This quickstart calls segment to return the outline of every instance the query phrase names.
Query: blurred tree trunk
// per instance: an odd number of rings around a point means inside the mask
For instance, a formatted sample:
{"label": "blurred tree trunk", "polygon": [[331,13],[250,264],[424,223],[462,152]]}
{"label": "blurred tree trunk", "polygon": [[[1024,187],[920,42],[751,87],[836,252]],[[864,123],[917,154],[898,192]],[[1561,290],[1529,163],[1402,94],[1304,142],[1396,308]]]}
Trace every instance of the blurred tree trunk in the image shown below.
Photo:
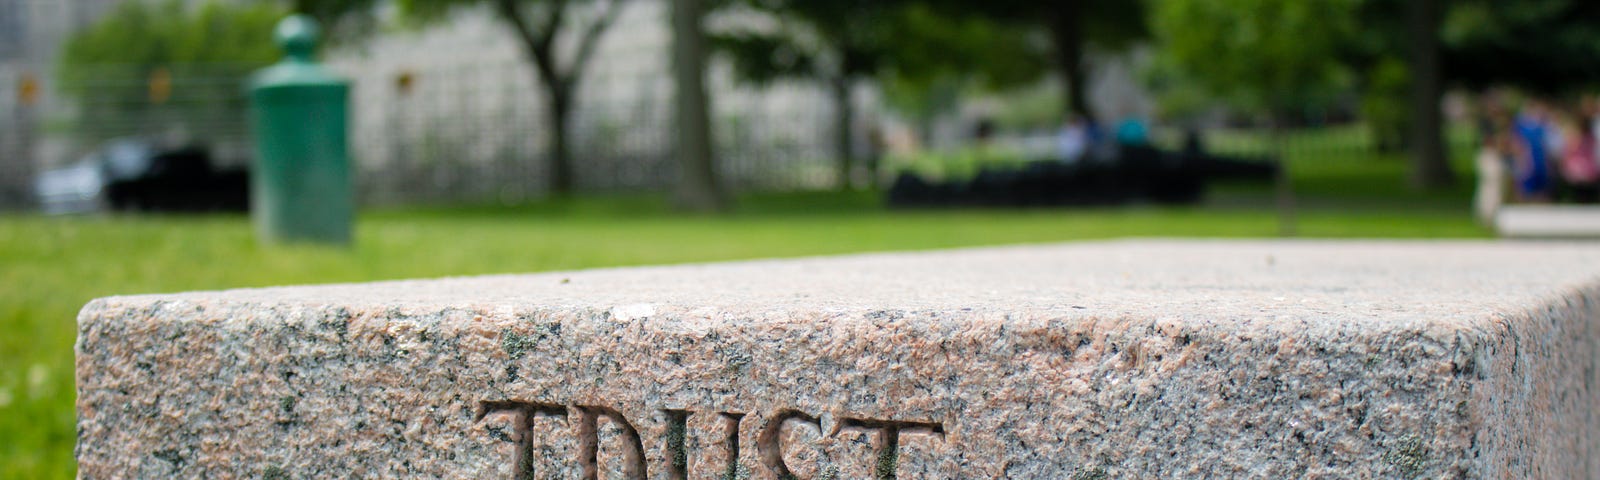
{"label": "blurred tree trunk", "polygon": [[1274,180],[1275,201],[1279,219],[1279,234],[1283,237],[1292,237],[1297,235],[1295,212],[1295,202],[1289,164],[1286,157],[1288,151],[1286,134],[1287,120],[1289,116],[1284,108],[1273,108],[1271,116],[1271,125],[1269,135],[1270,148],[1277,170]]}
{"label": "blurred tree trunk", "polygon": [[705,11],[703,0],[672,0],[673,38],[673,70],[676,86],[676,115],[678,124],[676,150],[680,168],[680,176],[674,201],[680,208],[704,212],[723,211],[727,206],[727,200],[716,179],[710,134],[709,103],[704,83],[707,44],[702,24]]}
{"label": "blurred tree trunk", "polygon": [[1411,183],[1418,188],[1435,188],[1454,184],[1455,177],[1448,162],[1443,140],[1443,115],[1441,109],[1443,92],[1440,58],[1439,23],[1440,13],[1438,0],[1409,0],[1408,28],[1413,50],[1411,54],[1412,93],[1411,97],[1411,137],[1410,142],[1412,161]]}
{"label": "blurred tree trunk", "polygon": [[1049,23],[1051,39],[1053,43],[1056,60],[1064,85],[1066,96],[1066,111],[1079,114],[1091,123],[1098,120],[1088,102],[1087,85],[1087,70],[1084,64],[1085,37],[1082,23],[1082,9],[1079,0],[1064,0],[1058,2],[1054,14]]}
{"label": "blurred tree trunk", "polygon": [[832,99],[835,105],[835,144],[837,160],[838,189],[843,191],[852,189],[852,171],[854,167],[853,129],[855,118],[855,114],[851,89],[852,84],[848,76],[841,75],[830,81]]}
{"label": "blurred tree trunk", "polygon": [[550,195],[557,197],[570,196],[574,187],[569,139],[572,100],[570,91],[563,88],[546,88],[546,107],[547,119],[552,129],[550,141],[552,142],[548,155],[547,164],[549,176],[548,188]]}

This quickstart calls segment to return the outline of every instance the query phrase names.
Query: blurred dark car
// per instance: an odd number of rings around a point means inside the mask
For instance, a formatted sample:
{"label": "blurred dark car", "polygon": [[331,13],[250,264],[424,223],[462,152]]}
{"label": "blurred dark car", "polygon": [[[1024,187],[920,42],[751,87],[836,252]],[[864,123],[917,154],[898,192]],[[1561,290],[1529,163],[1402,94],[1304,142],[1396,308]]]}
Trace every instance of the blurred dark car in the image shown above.
{"label": "blurred dark car", "polygon": [[201,212],[208,211],[247,211],[249,200],[249,175],[247,169],[216,169],[208,150],[197,146],[168,147],[153,141],[138,139],[124,139],[111,142],[71,166],[44,172],[36,179],[35,188],[42,210],[48,214],[84,213],[108,209],[128,211]]}
{"label": "blurred dark car", "polygon": [[1269,158],[1237,158],[1186,152],[1165,151],[1146,146],[1122,145],[1090,160],[1070,163],[1052,159],[1036,160],[1020,166],[984,168],[971,180],[933,181],[908,172],[900,174],[888,192],[888,204],[898,207],[940,207],[957,206],[1012,207],[1114,205],[1143,201],[1165,204],[1195,204],[1202,201],[1207,183],[1220,180],[1268,182],[1276,175],[1277,167]]}

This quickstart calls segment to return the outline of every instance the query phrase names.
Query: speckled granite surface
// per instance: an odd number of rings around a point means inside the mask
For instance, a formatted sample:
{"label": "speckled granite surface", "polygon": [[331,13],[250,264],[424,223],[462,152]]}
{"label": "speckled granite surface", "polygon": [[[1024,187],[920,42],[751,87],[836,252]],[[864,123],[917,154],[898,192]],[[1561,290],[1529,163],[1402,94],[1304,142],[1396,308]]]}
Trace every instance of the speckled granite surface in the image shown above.
{"label": "speckled granite surface", "polygon": [[1600,331],[1600,245],[1572,243],[1135,242],[1043,246],[108,298],[94,301],[81,312],[77,362],[80,477],[85,478],[1035,478],[1600,478],[1597,419]]}

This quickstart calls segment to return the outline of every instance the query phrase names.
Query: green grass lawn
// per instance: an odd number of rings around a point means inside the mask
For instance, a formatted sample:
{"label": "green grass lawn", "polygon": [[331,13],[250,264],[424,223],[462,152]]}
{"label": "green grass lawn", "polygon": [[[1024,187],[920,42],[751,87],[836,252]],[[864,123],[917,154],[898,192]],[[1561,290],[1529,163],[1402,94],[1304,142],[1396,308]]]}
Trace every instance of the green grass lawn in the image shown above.
{"label": "green grass lawn", "polygon": [[[243,216],[42,218],[33,216],[0,216],[0,478],[72,478],[74,433],[73,344],[77,309],[90,299],[105,295],[311,283],[339,282],[791,256],[1130,237],[1266,237],[1279,232],[1267,191],[1262,186],[1225,186],[1203,207],[1169,208],[1145,206],[1099,209],[896,211],[883,209],[873,194],[790,194],[744,198],[731,216],[676,215],[654,196],[592,198],[518,206],[427,208],[365,212],[358,223],[355,247],[259,246]],[[1298,232],[1307,237],[1483,237],[1489,233],[1471,222],[1466,187],[1437,192],[1410,192],[1402,187],[1404,165],[1395,159],[1355,155],[1352,159],[1291,158],[1303,207],[1298,216]]]}

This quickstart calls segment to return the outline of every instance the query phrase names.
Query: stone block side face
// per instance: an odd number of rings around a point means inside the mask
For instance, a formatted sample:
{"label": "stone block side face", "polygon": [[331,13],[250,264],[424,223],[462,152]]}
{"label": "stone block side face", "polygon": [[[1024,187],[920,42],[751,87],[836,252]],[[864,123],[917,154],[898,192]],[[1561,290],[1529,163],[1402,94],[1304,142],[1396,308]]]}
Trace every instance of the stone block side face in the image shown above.
{"label": "stone block side face", "polygon": [[1518,314],[1496,316],[1496,320],[1472,335],[1470,354],[1458,361],[1458,369],[1481,384],[1472,397],[1473,422],[1484,428],[1474,439],[1473,455],[1478,459],[1477,478],[1600,478],[1600,414],[1594,413],[1600,409],[1600,287],[1571,291],[1547,304]]}
{"label": "stone block side face", "polygon": [[[1487,403],[1514,386],[1499,368],[1542,369],[1526,335],[1513,352],[1494,331],[1468,332],[1426,325],[1370,328],[1215,319],[1051,318],[984,312],[779,313],[728,317],[700,310],[660,308],[646,316],[613,316],[609,311],[480,307],[406,309],[98,300],[81,314],[77,350],[80,478],[585,478],[625,478],[632,472],[657,478],[903,478],[1502,478],[1504,473],[1564,479],[1571,452],[1589,452],[1588,440],[1541,454],[1520,445],[1547,445],[1537,432],[1493,438],[1479,429],[1507,419]],[[1570,422],[1588,398],[1561,393],[1564,411],[1551,424]],[[1551,361],[1576,350],[1552,349]]]}

